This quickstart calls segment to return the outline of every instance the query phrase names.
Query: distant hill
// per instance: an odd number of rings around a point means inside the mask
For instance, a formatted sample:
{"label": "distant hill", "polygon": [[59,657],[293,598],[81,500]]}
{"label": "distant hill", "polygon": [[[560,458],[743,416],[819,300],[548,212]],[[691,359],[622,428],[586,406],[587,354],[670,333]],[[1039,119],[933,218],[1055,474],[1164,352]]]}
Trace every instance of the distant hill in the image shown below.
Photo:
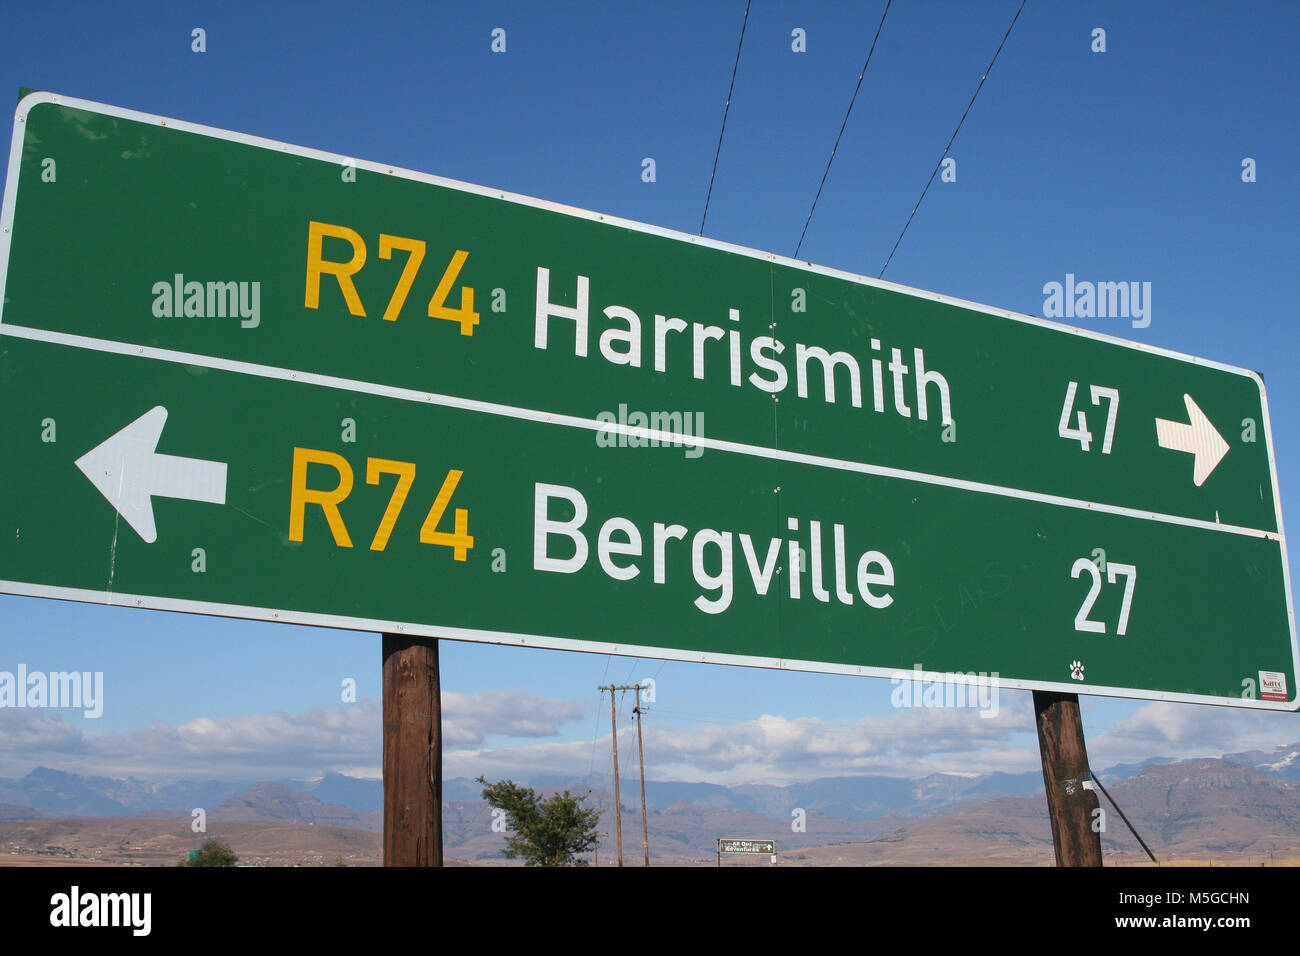
{"label": "distant hill", "polygon": [[[1246,852],[1261,853],[1293,848],[1300,844],[1300,785],[1227,760],[1211,759],[1148,767],[1139,775],[1108,789],[1148,843],[1169,853],[1183,853]],[[1111,813],[1107,834],[1116,844],[1137,848],[1121,822]]]}
{"label": "distant hill", "polygon": [[1290,782],[1300,782],[1300,743],[1276,747],[1275,751],[1251,751],[1242,753],[1225,755],[1223,759],[1253,767],[1260,771]]}
{"label": "distant hill", "polygon": [[381,813],[383,808],[383,790],[382,781],[375,779],[360,779],[333,772],[329,772],[319,781],[300,788],[324,803],[331,804],[339,804],[353,809],[361,813]]}
{"label": "distant hill", "polygon": [[231,797],[221,803],[208,814],[208,820],[228,822],[273,822],[294,823],[376,830],[382,828],[382,820],[378,814],[362,814],[346,806],[324,804],[314,796],[293,791],[279,783],[261,783],[241,794]]}
{"label": "distant hill", "polygon": [[[1294,856],[1300,847],[1300,786],[1226,760],[1215,759],[1147,766],[1141,773],[1107,788],[1159,859],[1167,861],[1248,856],[1261,859],[1271,852]],[[1005,798],[984,803],[966,811],[911,822],[866,841],[852,853],[841,847],[842,862],[885,864],[949,863],[966,865],[1000,861],[1051,864],[1055,856],[1044,797],[1028,799]],[[1144,852],[1104,797],[1100,805],[1108,812],[1102,842],[1104,855],[1134,861],[1145,859]]]}
{"label": "distant hill", "polygon": [[[973,799],[989,799],[1000,796],[1027,796],[1042,790],[1042,773],[1035,771],[1023,774],[998,773],[978,775],[936,773],[917,779],[878,775],[827,778],[787,785],[748,784],[729,787],[703,783],[646,781],[646,793],[649,806],[660,811],[684,802],[705,809],[745,811],[773,819],[788,819],[795,808],[819,812],[827,816],[866,822],[891,814],[921,815],[947,810]],[[597,774],[577,779],[549,775],[532,779],[528,784],[548,791],[567,789],[578,794],[591,790],[613,791],[612,778]],[[444,798],[450,800],[477,800],[482,786],[459,778],[444,782]],[[630,785],[625,777],[624,794]]]}
{"label": "distant hill", "polygon": [[123,779],[80,775],[38,766],[21,779],[0,779],[0,803],[27,805],[48,815],[64,817],[87,816],[112,816],[164,812],[188,814],[195,807],[213,808],[223,800],[252,786],[259,781],[190,781],[146,782],[130,777]]}
{"label": "distant hill", "polygon": [[11,821],[34,820],[43,819],[46,815],[40,813],[31,807],[0,803],[0,821]]}
{"label": "distant hill", "polygon": [[1142,772],[1146,767],[1178,762],[1172,758],[1166,757],[1153,757],[1138,763],[1117,764],[1107,768],[1103,771],[1096,771],[1100,777],[1104,786],[1108,787],[1113,783],[1117,783],[1121,780],[1136,776]]}
{"label": "distant hill", "polygon": [[125,807],[107,794],[121,787],[122,781],[98,777],[84,777],[38,766],[20,781],[18,786],[0,786],[0,802],[28,805],[52,816],[101,816],[123,814]]}

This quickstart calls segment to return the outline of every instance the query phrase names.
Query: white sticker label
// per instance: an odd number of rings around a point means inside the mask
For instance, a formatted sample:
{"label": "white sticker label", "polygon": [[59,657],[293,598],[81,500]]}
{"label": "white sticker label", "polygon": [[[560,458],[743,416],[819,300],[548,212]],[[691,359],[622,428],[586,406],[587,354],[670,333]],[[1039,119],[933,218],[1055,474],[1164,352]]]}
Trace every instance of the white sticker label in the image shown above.
{"label": "white sticker label", "polygon": [[1262,699],[1269,700],[1286,701],[1288,698],[1286,673],[1259,671],[1259,677],[1260,695]]}

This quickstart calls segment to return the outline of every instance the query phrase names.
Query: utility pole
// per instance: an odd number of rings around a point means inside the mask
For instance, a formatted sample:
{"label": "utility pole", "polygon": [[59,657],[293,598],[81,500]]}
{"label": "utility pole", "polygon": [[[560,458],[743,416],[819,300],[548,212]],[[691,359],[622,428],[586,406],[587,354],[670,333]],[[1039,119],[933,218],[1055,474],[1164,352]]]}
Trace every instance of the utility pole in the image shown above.
{"label": "utility pole", "polygon": [[621,831],[621,803],[620,799],[616,717],[615,696],[616,686],[612,684],[607,687],[611,694],[611,716],[613,759],[614,791],[615,800],[616,826],[617,865],[623,867]]}
{"label": "utility pole", "polygon": [[1045,787],[1058,866],[1102,867],[1100,836],[1093,825],[1100,802],[1092,784],[1077,695],[1035,690],[1033,696]]}
{"label": "utility pole", "polygon": [[636,684],[636,706],[634,711],[637,719],[638,752],[639,756],[640,772],[641,806],[643,829],[643,845],[645,866],[649,868],[647,809],[645,793],[644,761],[642,740],[641,719],[642,713],[640,700],[641,686]]}
{"label": "utility pole", "polygon": [[[613,748],[613,765],[616,824],[617,866],[623,866],[621,830],[621,808],[618,759],[615,691],[637,690],[639,703],[639,685],[632,685],[616,686],[612,684],[597,686],[600,692],[609,691],[611,695],[611,721]],[[644,786],[642,783],[643,801],[644,812]]]}

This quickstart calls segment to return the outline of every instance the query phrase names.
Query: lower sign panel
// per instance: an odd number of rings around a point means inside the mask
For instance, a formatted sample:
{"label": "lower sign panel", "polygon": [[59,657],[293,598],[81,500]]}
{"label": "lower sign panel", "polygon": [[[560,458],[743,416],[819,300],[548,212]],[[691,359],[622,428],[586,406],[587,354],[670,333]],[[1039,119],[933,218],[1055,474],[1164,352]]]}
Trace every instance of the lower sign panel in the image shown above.
{"label": "lower sign panel", "polygon": [[0,591],[23,594],[491,642],[831,672],[989,680],[1003,686],[1295,710],[1296,654],[1279,537],[863,473],[758,449],[710,447],[701,411],[665,411],[657,421],[689,437],[667,444],[658,433],[504,409],[488,412],[427,395],[261,369],[231,369],[0,337],[0,432],[6,459],[0,474]]}

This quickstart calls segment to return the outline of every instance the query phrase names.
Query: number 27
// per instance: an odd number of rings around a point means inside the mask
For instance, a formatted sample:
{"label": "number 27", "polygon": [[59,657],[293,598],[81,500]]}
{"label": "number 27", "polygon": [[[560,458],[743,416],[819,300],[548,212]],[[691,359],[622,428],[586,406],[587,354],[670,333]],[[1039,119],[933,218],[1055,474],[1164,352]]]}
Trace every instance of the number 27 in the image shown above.
{"label": "number 27", "polygon": [[[1106,626],[1104,622],[1089,619],[1089,615],[1102,587],[1101,572],[1093,561],[1087,558],[1078,558],[1071,568],[1071,578],[1078,578],[1082,572],[1088,572],[1092,578],[1091,586],[1075,618],[1075,631],[1106,634]],[[1114,584],[1118,575],[1125,576],[1125,589],[1116,633],[1122,637],[1126,632],[1137,574],[1136,566],[1106,561],[1107,582]]]}

